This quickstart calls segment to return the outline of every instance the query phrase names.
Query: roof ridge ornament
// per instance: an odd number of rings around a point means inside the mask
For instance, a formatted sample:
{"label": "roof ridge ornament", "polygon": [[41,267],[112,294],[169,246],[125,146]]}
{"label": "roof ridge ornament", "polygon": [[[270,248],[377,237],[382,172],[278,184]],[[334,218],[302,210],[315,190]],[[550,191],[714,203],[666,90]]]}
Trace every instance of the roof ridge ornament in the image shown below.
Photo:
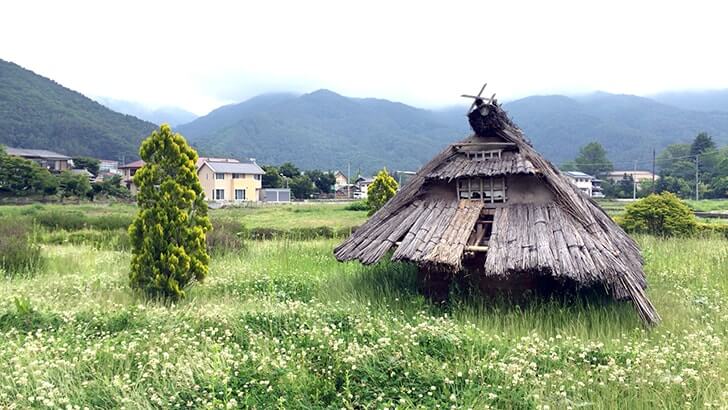
{"label": "roof ridge ornament", "polygon": [[508,118],[506,114],[500,107],[495,97],[495,92],[489,99],[482,96],[487,84],[486,82],[477,95],[472,95],[464,94],[460,97],[469,98],[474,100],[467,112],[467,116],[471,127],[476,134],[480,136],[485,136],[490,135],[494,131],[503,129],[507,126],[514,126]]}

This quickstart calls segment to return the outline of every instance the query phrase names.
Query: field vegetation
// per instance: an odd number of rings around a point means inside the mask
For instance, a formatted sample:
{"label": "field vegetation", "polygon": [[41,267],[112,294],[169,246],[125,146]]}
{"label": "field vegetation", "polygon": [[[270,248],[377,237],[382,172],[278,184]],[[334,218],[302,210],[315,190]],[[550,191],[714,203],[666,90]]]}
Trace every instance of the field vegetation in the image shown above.
{"label": "field vegetation", "polygon": [[[0,408],[383,408],[517,408],[521,409],[572,408],[724,408],[728,406],[728,275],[728,242],[719,235],[677,239],[637,236],[645,257],[650,296],[663,320],[655,329],[643,328],[631,305],[579,297],[536,299],[516,304],[503,300],[484,300],[465,289],[453,289],[449,303],[432,304],[418,292],[412,266],[387,262],[368,267],[334,261],[332,250],[340,238],[283,235],[271,240],[256,240],[244,235],[223,236],[222,241],[236,237],[236,246],[218,245],[227,251],[213,252],[207,281],[190,288],[186,299],[173,304],[143,298],[128,287],[130,254],[114,218],[132,217],[135,208],[127,206],[59,206],[0,207],[0,216],[12,219],[28,218],[32,240],[41,246],[44,263],[32,271],[5,270],[0,286]],[[290,233],[295,229],[329,227],[333,233],[360,225],[367,211],[351,211],[340,205],[211,210],[211,222],[225,233],[263,228]],[[39,217],[50,213],[62,221],[66,214],[82,215],[83,224],[52,224]]]}

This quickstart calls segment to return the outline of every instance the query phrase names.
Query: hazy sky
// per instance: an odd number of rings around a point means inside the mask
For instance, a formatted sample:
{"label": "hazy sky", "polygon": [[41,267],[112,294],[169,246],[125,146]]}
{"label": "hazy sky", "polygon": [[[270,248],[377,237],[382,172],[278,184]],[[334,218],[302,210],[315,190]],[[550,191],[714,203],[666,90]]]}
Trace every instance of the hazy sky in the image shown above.
{"label": "hazy sky", "polygon": [[459,93],[476,92],[485,80],[489,90],[508,100],[531,94],[584,92],[594,90],[644,95],[665,90],[728,88],[728,7],[725,2],[679,1],[522,1],[430,2],[420,1],[210,1],[191,3],[176,1],[3,1],[0,7],[0,56],[85,94],[140,102],[152,107],[171,104],[202,114],[224,103],[240,101],[262,92],[281,91],[309,92],[324,87],[349,96],[387,98],[427,108],[459,103]]}

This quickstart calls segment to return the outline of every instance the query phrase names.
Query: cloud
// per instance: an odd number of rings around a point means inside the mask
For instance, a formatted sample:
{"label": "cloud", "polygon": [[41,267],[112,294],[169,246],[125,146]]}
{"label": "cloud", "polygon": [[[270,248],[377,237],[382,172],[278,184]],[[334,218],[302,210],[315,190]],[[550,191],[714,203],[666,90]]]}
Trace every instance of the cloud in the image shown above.
{"label": "cloud", "polygon": [[649,2],[615,1],[604,3],[582,2],[382,2],[295,1],[273,2],[134,2],[64,2],[12,1],[4,3],[0,26],[0,55],[88,95],[103,95],[153,106],[177,106],[202,114],[221,104],[236,101],[264,92],[285,91],[304,92],[326,87],[349,96],[376,96],[429,107],[459,103],[459,93],[476,91],[485,80],[504,99],[534,94],[599,90],[639,94],[647,94],[667,89],[728,88],[727,60],[722,43],[728,32],[722,20],[728,10],[721,2]]}

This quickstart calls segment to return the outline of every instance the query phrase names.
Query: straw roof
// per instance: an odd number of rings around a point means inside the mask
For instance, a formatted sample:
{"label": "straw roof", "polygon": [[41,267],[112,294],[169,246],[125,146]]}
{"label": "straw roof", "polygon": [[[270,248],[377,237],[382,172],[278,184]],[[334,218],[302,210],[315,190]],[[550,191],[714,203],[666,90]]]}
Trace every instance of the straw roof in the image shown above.
{"label": "straw roof", "polygon": [[[557,279],[569,280],[581,287],[603,286],[615,300],[631,300],[644,323],[655,324],[661,319],[644,292],[647,285],[638,246],[599,206],[570,183],[552,164],[537,153],[520,130],[509,120],[498,104],[494,102],[484,116],[480,117],[477,110],[469,115],[471,126],[477,132],[464,140],[447,147],[419,170],[388,203],[334,250],[339,261],[358,260],[365,264],[375,263],[394,247],[391,259],[412,262],[423,268],[455,273],[462,269],[466,244],[485,205],[483,201],[458,198],[453,187],[457,178],[527,175],[550,191],[550,201],[509,202],[493,207],[494,221],[484,265],[479,271],[486,277],[505,279],[519,274],[549,275]],[[488,146],[506,147],[499,156],[487,158],[477,154],[479,149]]]}

